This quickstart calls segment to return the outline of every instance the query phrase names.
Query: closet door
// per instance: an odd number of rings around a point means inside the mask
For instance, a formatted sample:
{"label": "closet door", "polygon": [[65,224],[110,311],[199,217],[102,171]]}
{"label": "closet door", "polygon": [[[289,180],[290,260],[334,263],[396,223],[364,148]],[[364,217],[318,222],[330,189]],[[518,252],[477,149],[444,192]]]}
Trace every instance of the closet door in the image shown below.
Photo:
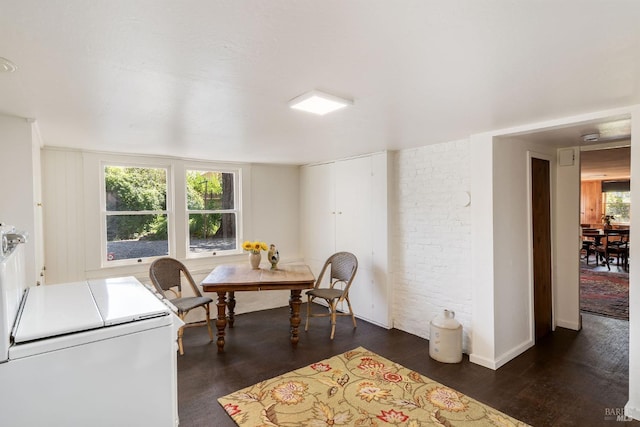
{"label": "closet door", "polygon": [[[350,298],[356,317],[390,328],[390,293],[388,287],[388,232],[387,203],[388,185],[387,152],[359,158],[337,161],[327,164],[302,167],[301,172],[301,246],[305,255],[305,260],[317,277],[326,259],[335,252],[342,251],[352,252],[358,259],[358,271],[350,292]],[[347,307],[342,306],[341,310],[346,311]]]}
{"label": "closet door", "polygon": [[370,156],[341,161],[335,163],[335,196],[336,202],[335,221],[336,251],[346,251],[354,253],[358,260],[358,271],[350,291],[350,299],[356,316],[369,320],[373,318],[372,293],[373,288],[372,263],[373,248],[376,243],[373,237],[375,233],[373,229],[372,182],[372,161]]}
{"label": "closet door", "polygon": [[306,261],[310,266],[317,277],[326,259],[335,252],[335,187],[333,169],[333,163],[305,167],[301,168],[301,213],[302,221],[301,246],[304,252]]}

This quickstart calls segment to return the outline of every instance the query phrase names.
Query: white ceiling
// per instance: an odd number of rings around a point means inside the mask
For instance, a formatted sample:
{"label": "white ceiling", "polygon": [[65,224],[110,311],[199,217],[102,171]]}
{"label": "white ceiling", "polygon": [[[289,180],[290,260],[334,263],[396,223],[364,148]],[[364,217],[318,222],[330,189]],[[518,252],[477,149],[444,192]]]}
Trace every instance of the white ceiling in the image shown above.
{"label": "white ceiling", "polygon": [[[0,113],[37,119],[45,145],[223,160],[301,164],[382,150],[414,147],[465,138],[470,134],[640,103],[640,1],[569,0],[563,1],[481,0],[456,1],[398,0],[248,1],[174,0],[0,0],[0,55],[17,64],[17,72],[0,74]],[[313,88],[354,99],[352,107],[321,117],[287,108],[287,101]]]}

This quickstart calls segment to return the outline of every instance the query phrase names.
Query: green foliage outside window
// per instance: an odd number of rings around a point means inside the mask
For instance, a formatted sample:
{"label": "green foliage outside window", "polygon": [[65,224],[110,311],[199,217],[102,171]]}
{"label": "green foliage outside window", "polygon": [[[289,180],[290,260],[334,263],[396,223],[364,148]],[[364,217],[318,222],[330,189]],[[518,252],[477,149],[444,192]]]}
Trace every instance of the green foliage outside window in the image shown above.
{"label": "green foliage outside window", "polygon": [[[157,212],[166,210],[167,177],[165,169],[156,168],[105,166],[106,212],[116,213],[120,212],[153,211]],[[157,239],[166,239],[167,231],[167,215],[157,214],[125,215],[107,215],[107,237],[108,241],[145,238],[150,240]]]}
{"label": "green foliage outside window", "polygon": [[[232,228],[231,232],[235,232],[234,224],[230,223],[228,216],[218,212],[208,212],[234,208],[233,195],[233,174],[221,172],[189,170],[186,175],[187,187],[187,209],[191,212],[189,216],[189,233],[192,238],[205,239],[227,233]],[[202,213],[194,213],[200,211]]]}
{"label": "green foliage outside window", "polygon": [[613,223],[630,223],[630,192],[606,192],[604,199],[604,211],[606,215],[609,215],[614,217]]}
{"label": "green foliage outside window", "polygon": [[[107,223],[107,242],[131,240],[168,240],[167,207],[167,170],[163,168],[143,167],[105,166],[106,219]],[[186,191],[189,233],[191,243],[198,239],[198,244],[208,250],[214,248],[235,249],[236,219],[234,193],[234,173],[196,170],[188,170],[186,174]],[[203,246],[202,241],[217,241],[222,243],[207,244]],[[117,255],[117,259],[122,259],[123,255]],[[135,256],[125,256],[131,258]]]}

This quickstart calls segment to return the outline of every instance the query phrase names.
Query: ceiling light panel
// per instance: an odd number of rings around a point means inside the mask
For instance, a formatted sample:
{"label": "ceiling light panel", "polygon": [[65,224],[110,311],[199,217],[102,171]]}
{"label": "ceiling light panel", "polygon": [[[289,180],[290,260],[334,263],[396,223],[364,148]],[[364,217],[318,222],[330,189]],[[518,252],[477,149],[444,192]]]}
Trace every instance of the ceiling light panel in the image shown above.
{"label": "ceiling light panel", "polygon": [[291,100],[288,104],[290,108],[304,111],[319,115],[324,115],[353,104],[353,101],[342,98],[319,91],[314,90],[299,96]]}

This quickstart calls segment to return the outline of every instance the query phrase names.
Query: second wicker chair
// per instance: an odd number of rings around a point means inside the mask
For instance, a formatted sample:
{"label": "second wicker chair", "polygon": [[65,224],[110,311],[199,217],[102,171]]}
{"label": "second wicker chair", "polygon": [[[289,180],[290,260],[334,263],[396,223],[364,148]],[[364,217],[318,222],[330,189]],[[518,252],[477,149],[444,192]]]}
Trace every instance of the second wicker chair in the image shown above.
{"label": "second wicker chair", "polygon": [[[186,266],[176,259],[168,257],[164,257],[156,260],[151,264],[149,272],[151,280],[158,292],[164,295],[167,292],[171,292],[176,298],[167,297],[172,304],[177,308],[179,317],[184,321],[187,314],[193,309],[201,307],[205,310],[206,321],[187,324],[178,330],[178,343],[180,355],[184,354],[182,339],[183,333],[185,327],[204,325],[206,323],[211,341],[213,341],[213,334],[210,323],[210,310],[209,305],[212,301],[211,298],[202,296]],[[190,286],[193,292],[194,296],[182,296],[182,278],[184,278]]]}
{"label": "second wicker chair", "polygon": [[[331,317],[331,339],[334,338],[336,322],[336,317],[348,315],[352,317],[353,326],[356,327],[356,321],[349,298],[349,291],[357,271],[358,263],[356,256],[348,252],[338,252],[327,259],[321,271],[313,289],[306,292],[307,298],[307,316],[306,320],[305,331],[308,330],[309,322],[310,317]],[[320,298],[326,301],[330,312],[311,314],[311,304],[315,298]],[[338,304],[345,300],[349,309],[348,313],[338,311]],[[323,278],[329,269],[328,287],[322,287]]]}

